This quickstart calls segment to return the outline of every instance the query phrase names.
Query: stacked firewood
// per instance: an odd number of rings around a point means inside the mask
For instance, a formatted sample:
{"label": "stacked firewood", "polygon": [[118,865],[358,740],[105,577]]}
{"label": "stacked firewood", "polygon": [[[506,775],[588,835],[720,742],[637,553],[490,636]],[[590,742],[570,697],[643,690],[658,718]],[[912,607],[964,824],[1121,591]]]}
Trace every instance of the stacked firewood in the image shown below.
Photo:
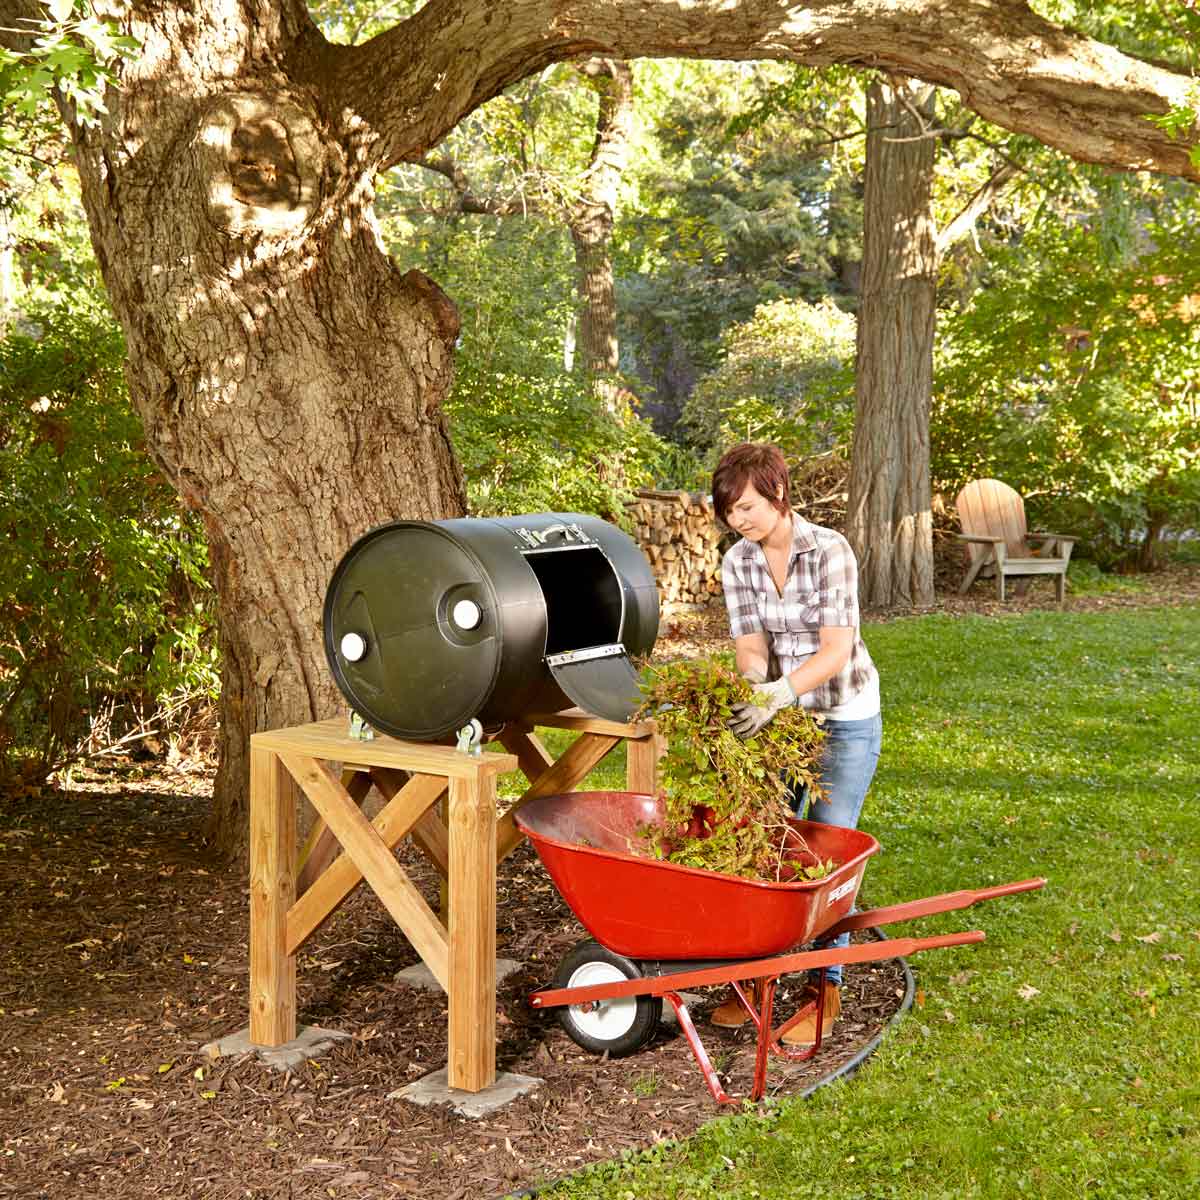
{"label": "stacked firewood", "polygon": [[627,507],[635,526],[635,535],[654,571],[663,605],[692,606],[710,603],[721,594],[720,572],[722,528],[716,524],[711,498],[705,494],[662,490],[639,490]]}

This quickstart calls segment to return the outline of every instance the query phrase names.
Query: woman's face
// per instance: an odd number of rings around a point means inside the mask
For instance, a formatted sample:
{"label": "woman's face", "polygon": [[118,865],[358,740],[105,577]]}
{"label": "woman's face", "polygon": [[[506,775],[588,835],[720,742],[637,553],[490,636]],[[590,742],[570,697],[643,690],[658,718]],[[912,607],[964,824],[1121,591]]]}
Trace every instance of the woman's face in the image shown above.
{"label": "woman's face", "polygon": [[769,500],[755,489],[752,483],[748,483],[744,491],[728,511],[726,519],[730,527],[742,536],[759,543],[771,534],[786,517]]}

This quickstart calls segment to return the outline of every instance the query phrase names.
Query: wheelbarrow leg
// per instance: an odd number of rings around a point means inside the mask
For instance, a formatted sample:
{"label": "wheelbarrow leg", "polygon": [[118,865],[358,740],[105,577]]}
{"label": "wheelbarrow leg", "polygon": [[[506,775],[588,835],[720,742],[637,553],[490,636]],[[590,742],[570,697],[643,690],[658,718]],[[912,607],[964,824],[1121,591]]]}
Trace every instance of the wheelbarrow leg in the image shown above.
{"label": "wheelbarrow leg", "polygon": [[709,1090],[716,1102],[724,1104],[736,1102],[736,1098],[728,1095],[722,1087],[692,1020],[688,1009],[679,994],[673,991],[668,991],[663,994],[674,1010],[680,1027],[684,1033],[694,1057],[704,1077]]}
{"label": "wheelbarrow leg", "polygon": [[769,1045],[772,1037],[772,1017],[775,993],[779,977],[773,976],[760,980],[762,1007],[758,1022],[754,1081],[751,1098],[755,1101],[760,1100],[765,1092]]}
{"label": "wheelbarrow leg", "polygon": [[802,1019],[803,1009],[797,1012],[777,1029],[772,1030],[768,1022],[767,1027],[767,1039],[771,1050],[779,1056],[794,1062],[806,1061],[814,1057],[822,1044],[823,1031],[824,989],[827,968],[822,967],[817,969],[817,993],[814,1038],[812,1045],[802,1050],[793,1050],[782,1041],[782,1037]]}
{"label": "wheelbarrow leg", "polygon": [[[802,1051],[793,1051],[780,1043],[778,1039],[800,1019],[799,1013],[775,1031],[772,1027],[774,1002],[779,976],[770,976],[758,979],[761,998],[761,1009],[755,1009],[735,981],[734,986],[757,1026],[757,1035],[754,1078],[750,1100],[757,1102],[765,1093],[769,1055],[772,1051],[792,1061],[804,1061],[814,1056],[821,1045],[823,1006],[818,1007],[816,1022],[816,1040],[812,1046]],[[729,1096],[722,1087],[685,1004],[677,992],[665,992],[665,997],[671,1004],[711,1094],[718,1103],[736,1103],[738,1098]],[[819,982],[823,985],[825,971],[821,969]]]}

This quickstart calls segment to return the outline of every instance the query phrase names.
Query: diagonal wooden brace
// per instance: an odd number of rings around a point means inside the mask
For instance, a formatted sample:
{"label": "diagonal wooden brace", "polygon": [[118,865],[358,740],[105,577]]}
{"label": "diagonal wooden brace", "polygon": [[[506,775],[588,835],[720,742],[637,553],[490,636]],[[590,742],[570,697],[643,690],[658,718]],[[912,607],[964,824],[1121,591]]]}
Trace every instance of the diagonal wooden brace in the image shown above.
{"label": "diagonal wooden brace", "polygon": [[[414,842],[443,878],[447,878],[449,856],[447,827],[432,801],[409,828],[399,834],[396,842],[389,842],[394,846],[405,833],[410,833]],[[370,778],[383,796],[390,801],[395,799],[413,777],[406,781],[405,773],[389,768],[375,767],[370,769]],[[446,780],[440,780],[442,792],[446,792]],[[391,840],[384,834],[385,841]]]}
{"label": "diagonal wooden brace", "polygon": [[[334,862],[293,908],[288,917],[288,946],[291,954],[333,910],[324,905],[330,898],[342,894],[332,902],[335,908],[360,879],[365,879],[444,989],[449,990],[449,940],[445,929],[393,855],[392,849],[363,813],[343,786],[322,763],[304,754],[280,751],[278,757],[343,847],[344,854]],[[417,775],[410,783],[418,786],[412,795],[404,788],[379,816],[379,821],[392,809],[392,820],[403,827],[392,844],[399,841],[446,786],[443,779]],[[337,872],[336,879],[326,886],[325,877]],[[341,864],[353,865],[354,871],[339,870]],[[341,891],[352,875],[358,876]]]}
{"label": "diagonal wooden brace", "polygon": [[535,798],[572,790],[622,739],[619,735],[584,733],[561,756],[537,777],[497,824],[497,862],[502,861],[524,841],[524,834],[517,828],[514,817],[519,809]]}

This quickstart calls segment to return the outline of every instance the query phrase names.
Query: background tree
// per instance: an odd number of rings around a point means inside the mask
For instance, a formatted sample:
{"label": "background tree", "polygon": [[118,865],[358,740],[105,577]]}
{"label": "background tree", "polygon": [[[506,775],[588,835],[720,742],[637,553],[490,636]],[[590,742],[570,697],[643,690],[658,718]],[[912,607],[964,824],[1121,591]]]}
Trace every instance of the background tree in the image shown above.
{"label": "background tree", "polygon": [[977,220],[1016,171],[1012,164],[1002,163],[940,231],[934,209],[935,169],[940,137],[936,124],[936,89],[913,80],[875,78],[867,89],[867,138],[864,205],[864,247],[855,375],[856,405],[846,534],[859,559],[862,602],[871,607],[929,607],[934,601],[929,432],[938,276],[943,255]]}
{"label": "background tree", "polygon": [[[791,10],[757,0],[677,6],[664,0],[634,8],[608,0],[528,1],[496,6],[481,0],[435,0],[359,47],[331,45],[297,0],[251,0],[208,7],[114,0],[95,6],[141,47],[120,69],[121,89],[106,92],[107,112],[95,126],[83,124],[78,100],[59,88],[59,106],[70,129],[96,256],[127,343],[129,388],[157,465],[206,524],[220,604],[223,744],[213,833],[228,845],[242,837],[249,732],[324,715],[338,707],[318,640],[321,601],[329,569],[356,534],[387,516],[442,517],[463,511],[465,493],[441,406],[450,384],[458,314],[446,294],[422,271],[397,272],[380,243],[373,215],[374,177],[390,164],[421,157],[478,104],[548,63],[602,50],[611,57],[688,55],[740,59],[783,57],[815,65],[864,62],[962,90],[972,107],[997,123],[1038,136],[1079,157],[1200,177],[1189,153],[1195,136],[1174,137],[1144,118],[1189,104],[1188,76],[1126,56],[1055,26],[1022,5],[907,3],[898,15],[844,2]],[[30,53],[34,38],[13,32],[45,12],[29,0],[2,0],[3,45],[17,55]]]}

